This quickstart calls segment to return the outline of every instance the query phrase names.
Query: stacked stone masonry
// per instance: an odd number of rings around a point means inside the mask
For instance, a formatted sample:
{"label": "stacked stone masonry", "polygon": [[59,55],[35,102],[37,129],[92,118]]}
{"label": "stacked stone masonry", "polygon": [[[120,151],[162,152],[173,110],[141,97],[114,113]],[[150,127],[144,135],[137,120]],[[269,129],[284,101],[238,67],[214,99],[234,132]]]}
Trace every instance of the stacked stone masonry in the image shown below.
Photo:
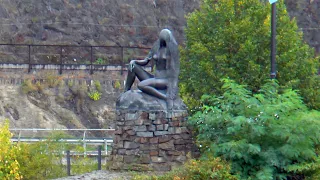
{"label": "stacked stone masonry", "polygon": [[187,111],[179,111],[173,112],[171,118],[166,118],[166,113],[161,111],[159,112],[151,112],[141,111],[129,112],[125,110],[117,110],[117,117],[116,128],[111,160],[112,161],[111,169],[118,170],[122,169],[129,170],[134,170],[147,171],[151,170],[160,171],[169,171],[175,166],[181,164],[186,161],[188,157],[192,156],[198,151],[192,140],[191,132],[187,127]]}

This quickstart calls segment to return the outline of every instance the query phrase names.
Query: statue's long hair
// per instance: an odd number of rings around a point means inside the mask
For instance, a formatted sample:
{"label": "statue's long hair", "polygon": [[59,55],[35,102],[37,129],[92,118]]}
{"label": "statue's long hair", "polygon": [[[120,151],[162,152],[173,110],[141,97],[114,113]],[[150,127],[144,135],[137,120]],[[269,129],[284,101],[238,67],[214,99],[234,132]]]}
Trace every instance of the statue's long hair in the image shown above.
{"label": "statue's long hair", "polygon": [[[160,32],[164,31],[167,33],[166,36],[165,40],[167,49],[167,54],[170,55],[171,59],[170,61],[167,61],[167,69],[169,72],[168,76],[172,77],[173,78],[178,78],[180,71],[179,52],[178,45],[175,38],[174,37],[170,30],[166,29],[164,29]],[[158,39],[154,44],[148,56],[148,58],[152,58],[154,54],[158,52],[160,48],[160,39]]]}

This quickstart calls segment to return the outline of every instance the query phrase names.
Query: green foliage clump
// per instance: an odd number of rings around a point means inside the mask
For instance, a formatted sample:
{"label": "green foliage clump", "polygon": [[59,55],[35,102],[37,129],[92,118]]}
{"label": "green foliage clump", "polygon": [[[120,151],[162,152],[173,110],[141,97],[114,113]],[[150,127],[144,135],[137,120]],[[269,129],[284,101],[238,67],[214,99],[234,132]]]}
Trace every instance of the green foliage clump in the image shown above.
{"label": "green foliage clump", "polygon": [[20,163],[17,160],[17,155],[20,151],[19,147],[13,144],[12,144],[10,139],[12,135],[9,130],[9,123],[7,119],[4,125],[0,126],[0,179],[22,179]]}
{"label": "green foliage clump", "polygon": [[62,163],[61,158],[62,160],[62,153],[63,149],[62,143],[57,142],[53,140],[48,140],[48,141],[31,144],[27,144],[23,143],[20,144],[21,151],[19,154],[17,159],[21,166],[21,172],[25,179],[49,179],[62,177],[67,176],[65,168]]}
{"label": "green foliage clump", "polygon": [[[190,14],[187,18],[186,38],[187,39],[185,48],[181,48],[181,73],[180,77],[181,81],[180,86],[182,96],[188,106],[192,109],[200,105],[198,100],[204,94],[218,94],[222,92],[220,78],[229,78],[234,80],[240,84],[246,84],[248,88],[254,92],[258,91],[268,78],[270,73],[270,26],[271,6],[267,1],[255,0],[203,0],[200,9]],[[290,19],[283,0],[277,1],[277,79],[280,85],[299,90],[306,104],[310,107],[320,109],[320,77],[316,75],[317,69],[319,66],[319,59],[314,58],[314,51],[303,40],[303,34],[299,30],[295,19]]]}
{"label": "green foliage clump", "polygon": [[[74,151],[80,154],[84,152],[82,145],[73,145],[65,143],[60,139],[69,138],[73,136],[60,132],[50,135],[46,141],[39,142],[31,144],[20,143],[19,147],[21,150],[17,156],[17,160],[21,166],[20,169],[21,173],[25,179],[51,179],[68,176],[67,175],[66,165],[61,162],[65,156],[64,152],[67,150]],[[97,160],[86,156],[79,155],[71,157],[71,175],[81,174],[97,170]]]}
{"label": "green foliage clump", "polygon": [[96,91],[91,91],[93,92],[88,92],[88,96],[91,97],[89,98],[95,101],[97,101],[101,99],[101,95],[102,95],[100,92]]}
{"label": "green foliage clump", "polygon": [[114,88],[116,89],[120,89],[121,88],[121,84],[119,80],[116,80],[114,83]]}
{"label": "green foliage clump", "polygon": [[100,57],[97,59],[96,60],[93,64],[102,65],[103,65],[107,62],[105,60]]}
{"label": "green foliage clump", "polygon": [[42,84],[38,81],[35,83],[33,83],[31,79],[26,79],[22,84],[21,86],[22,92],[26,94],[36,92],[42,92],[44,90],[45,86],[46,85]]}
{"label": "green foliage clump", "polygon": [[206,95],[202,97],[203,109],[192,116],[190,123],[195,126],[198,134],[197,141],[201,146],[203,151],[219,156],[232,163],[232,172],[241,174],[241,179],[280,179],[296,175],[312,176],[318,173],[319,159],[317,156],[317,147],[319,146],[320,134],[320,112],[315,110],[311,111],[305,106],[301,98],[296,91],[288,89],[279,93],[279,85],[274,81],[270,81],[263,85],[259,93],[254,94],[243,85],[239,85],[229,79],[224,79],[222,89],[224,92],[222,96],[214,96]]}
{"label": "green foliage clump", "polygon": [[198,160],[193,159],[188,161],[184,165],[173,170],[163,175],[156,176],[156,175],[153,176],[137,174],[133,176],[133,180],[170,180],[168,179],[177,180],[216,180],[214,179],[221,180],[236,180],[239,178],[238,177],[230,174],[230,166],[226,161],[222,160],[219,158],[213,158],[212,156],[208,156],[208,157]]}
{"label": "green foliage clump", "polygon": [[94,82],[95,87],[98,92],[102,92],[101,84],[100,81],[96,80]]}
{"label": "green foliage clump", "polygon": [[58,75],[56,75],[53,73],[49,73],[51,72],[45,74],[45,83],[49,88],[53,88],[58,86],[62,81],[62,77]]}

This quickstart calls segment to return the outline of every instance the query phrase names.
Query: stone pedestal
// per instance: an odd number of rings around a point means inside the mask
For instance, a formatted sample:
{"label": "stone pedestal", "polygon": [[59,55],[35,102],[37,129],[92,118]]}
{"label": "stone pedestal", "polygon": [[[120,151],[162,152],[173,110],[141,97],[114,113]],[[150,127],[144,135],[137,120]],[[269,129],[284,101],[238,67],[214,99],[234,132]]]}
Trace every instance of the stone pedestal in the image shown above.
{"label": "stone pedestal", "polygon": [[169,171],[174,166],[181,164],[187,160],[187,154],[192,155],[197,149],[194,144],[192,138],[191,133],[186,124],[188,114],[186,107],[180,99],[176,100],[174,104],[174,109],[169,115],[166,109],[166,105],[165,101],[154,98],[139,91],[128,91],[121,96],[117,102],[117,121],[111,160],[111,169],[139,170],[144,171],[154,170],[159,171]]}

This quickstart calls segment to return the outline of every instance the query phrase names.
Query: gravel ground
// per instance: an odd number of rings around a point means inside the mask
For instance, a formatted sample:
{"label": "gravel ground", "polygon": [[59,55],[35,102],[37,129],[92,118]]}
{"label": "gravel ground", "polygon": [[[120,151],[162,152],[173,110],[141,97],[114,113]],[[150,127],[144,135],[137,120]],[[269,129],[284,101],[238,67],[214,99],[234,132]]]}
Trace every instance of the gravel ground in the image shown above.
{"label": "gravel ground", "polygon": [[131,177],[130,173],[126,172],[117,172],[111,171],[101,170],[99,171],[94,171],[90,173],[87,173],[82,175],[72,176],[56,179],[54,180],[130,180],[131,178]]}

